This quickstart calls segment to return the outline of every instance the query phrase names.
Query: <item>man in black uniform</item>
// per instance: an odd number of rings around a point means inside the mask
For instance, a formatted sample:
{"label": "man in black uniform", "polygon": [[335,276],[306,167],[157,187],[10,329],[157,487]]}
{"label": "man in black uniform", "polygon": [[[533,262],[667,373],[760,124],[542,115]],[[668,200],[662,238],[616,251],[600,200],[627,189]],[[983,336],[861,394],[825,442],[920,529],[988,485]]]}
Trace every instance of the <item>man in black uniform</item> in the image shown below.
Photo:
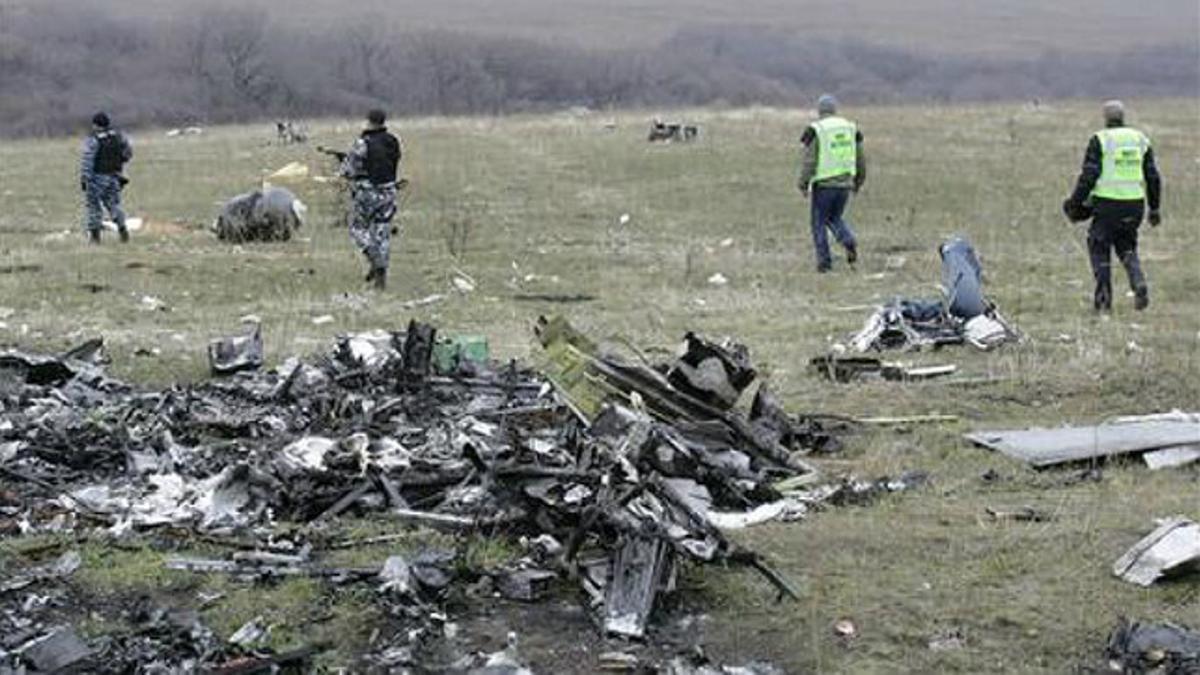
{"label": "man in black uniform", "polygon": [[121,191],[126,181],[122,174],[123,167],[132,157],[132,147],[123,133],[112,128],[109,116],[102,111],[92,117],[92,133],[85,139],[80,162],[80,186],[86,197],[87,215],[85,225],[90,243],[99,244],[103,214],[105,210],[116,224],[122,242],[128,241],[128,232],[126,228],[125,215],[121,207]]}
{"label": "man in black uniform", "polygon": [[366,280],[381,290],[385,288],[389,263],[391,224],[396,211],[397,169],[402,153],[399,138],[389,133],[385,125],[385,113],[381,110],[371,110],[367,117],[367,126],[345,157],[340,173],[351,182],[353,210],[349,227],[351,237],[366,257],[370,268]]}
{"label": "man in black uniform", "polygon": [[1110,311],[1112,306],[1111,261],[1110,252],[1114,250],[1126,270],[1135,298],[1135,309],[1142,310],[1149,306],[1149,291],[1137,254],[1138,230],[1148,205],[1148,220],[1152,227],[1160,224],[1161,179],[1157,169],[1149,139],[1139,130],[1125,126],[1124,104],[1116,100],[1104,103],[1103,111],[1106,127],[1093,135],[1089,142],[1074,193],[1063,204],[1064,213],[1075,223],[1092,217],[1088,238],[1089,255],[1095,281],[1094,308],[1100,312]]}

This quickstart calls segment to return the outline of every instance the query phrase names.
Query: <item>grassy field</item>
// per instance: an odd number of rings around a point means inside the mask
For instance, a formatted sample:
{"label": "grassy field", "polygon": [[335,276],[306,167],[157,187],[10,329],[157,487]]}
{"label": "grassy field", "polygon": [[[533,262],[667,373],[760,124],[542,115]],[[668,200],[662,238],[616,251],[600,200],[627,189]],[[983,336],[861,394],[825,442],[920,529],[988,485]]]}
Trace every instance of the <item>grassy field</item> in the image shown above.
{"label": "grassy field", "polygon": [[[1117,0],[995,0],[963,3],[956,0],[911,0],[902,4],[880,0],[745,0],[735,3],[712,0],[612,0],[601,3],[584,0],[506,0],[502,4],[488,0],[360,0],[349,13],[344,4],[333,0],[293,0],[283,12],[277,0],[244,0],[237,5],[266,10],[277,25],[301,25],[316,31],[348,21],[390,22],[410,30],[437,29],[511,36],[605,48],[654,45],[683,28],[699,26],[758,25],[796,32],[806,37],[826,39],[850,38],[928,53],[949,52],[1022,57],[1048,48],[1063,52],[1090,52],[1146,46],[1149,35],[1158,43],[1195,43],[1200,10],[1191,0],[1157,0],[1139,5]],[[106,0],[105,6],[119,14],[167,19],[186,5],[189,10],[201,4],[224,6],[225,0],[175,2],[159,0]],[[79,0],[2,0],[15,6],[68,5]]]}
{"label": "grassy field", "polygon": [[[861,415],[955,414],[960,424],[864,434],[848,440],[845,454],[819,461],[828,473],[873,476],[920,468],[933,474],[933,486],[868,507],[831,510],[803,523],[760,527],[743,535],[801,583],[802,600],[777,606],[757,578],[715,569],[687,575],[689,604],[705,609],[707,642],[722,658],[772,658],[792,672],[1064,672],[1096,664],[1117,615],[1200,624],[1200,588],[1192,581],[1141,590],[1110,577],[1111,563],[1163,515],[1198,515],[1195,471],[1149,472],[1136,462],[1107,466],[1102,479],[1071,484],[1069,471],[1035,472],[958,440],[966,429],[1098,421],[1111,416],[1200,406],[1200,101],[1131,101],[1131,121],[1151,134],[1167,187],[1161,228],[1143,227],[1142,252],[1154,304],[1142,314],[1120,292],[1111,318],[1092,315],[1083,229],[1065,223],[1059,212],[1099,113],[1096,103],[850,109],[863,126],[871,171],[850,215],[862,243],[860,265],[817,276],[807,233],[807,205],[795,190],[796,147],[807,113],[768,109],[677,112],[702,126],[701,140],[692,145],[652,146],[643,141],[648,114],[401,120],[412,187],[400,219],[406,233],[393,249],[392,287],[382,295],[365,290],[359,258],[335,221],[340,208],[328,186],[310,181],[297,187],[312,216],[300,239],[286,244],[230,246],[204,232],[218,201],[257,185],[264,174],[297,160],[324,174],[332,167],[308,146],[274,146],[268,126],[210,129],[201,136],[171,139],[156,131],[137,132],[126,205],[149,224],[128,244],[84,245],[75,167],[78,140],[8,142],[0,146],[0,343],[49,348],[104,334],[119,376],[156,383],[205,377],[205,340],[235,330],[246,313],[261,316],[271,362],[323,348],[336,333],[403,326],[414,315],[454,332],[485,333],[497,355],[524,358],[533,352],[530,326],[539,313],[561,312],[596,336],[624,335],[642,347],[672,347],[687,330],[742,339],[790,410]],[[970,236],[981,254],[989,293],[1030,340],[991,354],[955,349],[913,358],[929,363],[957,363],[964,374],[1005,377],[1000,383],[966,389],[936,384],[833,385],[805,373],[805,362],[861,326],[868,305],[896,295],[937,296],[936,243],[955,232]],[[100,596],[116,590],[154,590],[182,582],[158,569],[159,551],[116,551],[89,544],[83,579]],[[243,588],[213,621],[227,631],[265,609],[280,620],[283,643],[308,629],[288,621],[299,608],[332,601],[318,585],[297,582],[262,593]],[[369,598],[338,594],[322,630],[357,645],[369,634]],[[1027,504],[1054,512],[1055,521],[1032,524],[990,523],[983,509]],[[346,144],[358,123],[313,122],[314,144]],[[516,293],[592,294],[595,302],[565,305],[518,301]],[[931,652],[928,638],[953,628],[967,635],[962,651]],[[855,621],[862,635],[848,644],[833,638],[830,625],[842,616]],[[22,540],[0,541],[0,566],[22,564]],[[457,269],[478,281],[475,293],[457,293],[450,284]],[[437,292],[448,297],[437,305],[406,311],[403,303]],[[148,311],[143,296],[159,298],[170,311]],[[594,655],[573,658],[583,673],[595,668]],[[706,282],[718,271],[730,280],[722,287]],[[311,319],[327,314],[336,321],[316,326]]]}

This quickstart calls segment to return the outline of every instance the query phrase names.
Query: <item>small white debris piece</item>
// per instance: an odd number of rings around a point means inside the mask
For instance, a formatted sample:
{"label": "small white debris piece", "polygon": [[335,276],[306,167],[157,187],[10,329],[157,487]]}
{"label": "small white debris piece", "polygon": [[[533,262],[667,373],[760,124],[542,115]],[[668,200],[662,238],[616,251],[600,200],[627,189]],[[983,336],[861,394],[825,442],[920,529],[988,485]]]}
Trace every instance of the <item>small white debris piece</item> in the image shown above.
{"label": "small white debris piece", "polygon": [[445,296],[441,294],[433,294],[428,296],[421,298],[404,302],[400,304],[400,307],[404,309],[412,309],[437,303],[445,299]]}
{"label": "small white debris piece", "polygon": [[1162,521],[1155,530],[1138,542],[1115,562],[1113,569],[1114,575],[1139,586],[1149,586],[1167,574],[1200,562],[1200,525],[1183,516],[1175,516]]}
{"label": "small white debris piece", "polygon": [[1144,351],[1142,347],[1134,340],[1131,340],[1126,344],[1125,349],[1126,353],[1129,354],[1140,353]]}
{"label": "small white debris piece", "polygon": [[164,301],[154,296],[147,295],[143,295],[139,302],[140,309],[144,311],[169,311],[169,308]]}
{"label": "small white debris piece", "polygon": [[259,325],[263,322],[260,316],[256,314],[248,314],[240,317],[239,322],[245,324]]}
{"label": "small white debris piece", "polygon": [[628,224],[631,220],[631,215],[628,213],[624,213],[619,217],[618,221],[620,225],[624,225]]}
{"label": "small white debris piece", "polygon": [[334,317],[327,314],[311,318],[313,325],[322,325],[334,322]]}
{"label": "small white debris piece", "polygon": [[834,622],[833,627],[833,631],[836,636],[843,639],[852,639],[858,637],[858,629],[854,622],[847,618],[842,618]]}
{"label": "small white debris piece", "polygon": [[718,272],[713,274],[707,279],[707,283],[714,286],[724,286],[728,284],[728,279],[722,274]]}
{"label": "small white debris piece", "polygon": [[473,292],[476,289],[476,285],[468,278],[461,276],[455,276],[452,281],[454,288],[459,292],[464,294]]}
{"label": "small white debris piece", "polygon": [[[139,217],[132,217],[130,218],[126,218],[126,227],[127,231],[133,232],[141,230],[145,221]],[[117,224],[111,220],[104,220],[102,223],[102,227],[107,230],[114,232],[118,230]]]}
{"label": "small white debris piece", "polygon": [[734,238],[731,237],[723,239],[720,243],[720,247],[724,248],[728,248],[733,246],[734,242]]}
{"label": "small white debris piece", "polygon": [[229,639],[229,643],[246,648],[252,647],[263,640],[267,636],[269,631],[263,624],[264,620],[262,616],[258,616],[238,629]]}

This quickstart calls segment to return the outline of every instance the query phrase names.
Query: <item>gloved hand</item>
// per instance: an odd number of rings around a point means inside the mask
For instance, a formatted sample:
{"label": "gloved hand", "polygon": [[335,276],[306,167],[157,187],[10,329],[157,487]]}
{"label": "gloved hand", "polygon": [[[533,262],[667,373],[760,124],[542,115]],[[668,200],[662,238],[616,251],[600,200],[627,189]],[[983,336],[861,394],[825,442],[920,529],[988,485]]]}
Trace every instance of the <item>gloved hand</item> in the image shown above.
{"label": "gloved hand", "polygon": [[1070,222],[1080,222],[1087,219],[1091,214],[1090,209],[1085,206],[1074,201],[1069,198],[1063,202],[1062,207],[1063,212]]}
{"label": "gloved hand", "polygon": [[1148,215],[1148,220],[1149,224],[1153,227],[1157,227],[1161,222],[1161,215],[1159,210],[1155,209],[1150,211]]}

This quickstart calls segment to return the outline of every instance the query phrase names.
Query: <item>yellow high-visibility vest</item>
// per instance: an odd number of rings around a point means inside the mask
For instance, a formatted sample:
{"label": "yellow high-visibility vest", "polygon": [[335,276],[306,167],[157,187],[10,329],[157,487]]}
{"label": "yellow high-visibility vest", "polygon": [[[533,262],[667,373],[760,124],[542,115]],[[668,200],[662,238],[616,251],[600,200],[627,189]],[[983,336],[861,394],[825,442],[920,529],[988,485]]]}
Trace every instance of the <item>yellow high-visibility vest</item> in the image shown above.
{"label": "yellow high-visibility vest", "polygon": [[1101,148],[1101,173],[1092,191],[1092,196],[1110,200],[1131,201],[1145,199],[1145,190],[1143,168],[1143,160],[1150,146],[1149,140],[1141,131],[1128,127],[1118,127],[1101,130],[1095,134]]}
{"label": "yellow high-visibility vest", "polygon": [[816,182],[840,176],[855,176],[857,172],[857,127],[853,122],[837,116],[829,116],[818,120],[811,125],[816,134],[818,146],[817,166],[812,182]]}

